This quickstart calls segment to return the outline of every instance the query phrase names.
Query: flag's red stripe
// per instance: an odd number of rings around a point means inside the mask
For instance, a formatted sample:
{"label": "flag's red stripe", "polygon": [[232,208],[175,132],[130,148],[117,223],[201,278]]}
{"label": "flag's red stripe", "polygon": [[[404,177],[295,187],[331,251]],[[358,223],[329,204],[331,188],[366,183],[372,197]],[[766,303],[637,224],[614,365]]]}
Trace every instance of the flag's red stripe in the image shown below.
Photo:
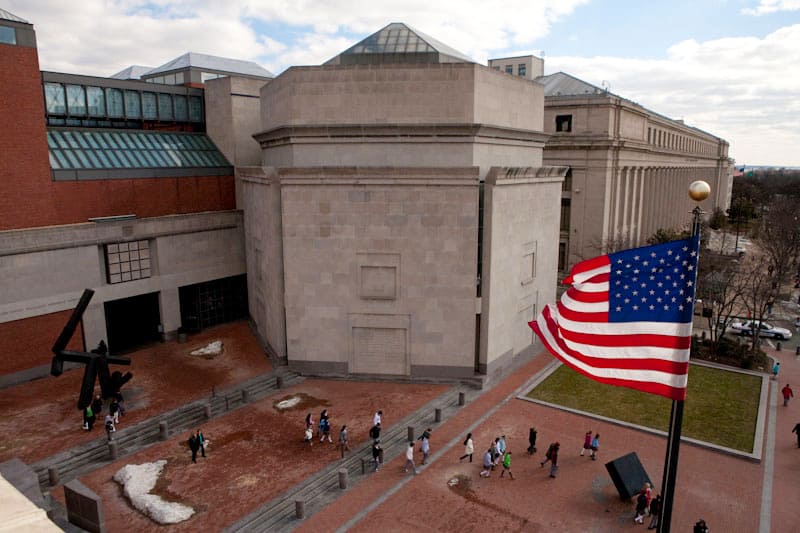
{"label": "flag's red stripe", "polygon": [[609,294],[608,291],[602,292],[587,292],[581,291],[573,287],[567,290],[567,295],[573,300],[584,303],[597,303],[608,302],[609,298]]}
{"label": "flag's red stripe", "polygon": [[561,328],[559,330],[564,338],[573,342],[590,345],[614,347],[645,346],[675,349],[688,349],[691,345],[691,338],[687,336],[675,336],[654,334],[602,335],[577,332]]}
{"label": "flag's red stripe", "polygon": [[581,262],[574,265],[569,276],[562,281],[562,283],[567,284],[573,283],[573,276],[580,273],[596,269],[611,264],[607,256],[599,256]]}
{"label": "flag's red stripe", "polygon": [[533,321],[528,324],[534,331],[542,342],[547,350],[565,364],[576,371],[596,381],[607,384],[617,386],[621,386],[652,394],[663,396],[671,399],[680,401],[685,400],[686,394],[686,388],[673,387],[658,383],[619,379],[600,377],[578,368],[566,361],[548,341],[541,331],[537,322]]}
{"label": "flag's red stripe", "polygon": [[688,371],[688,362],[681,362],[650,358],[599,358],[586,355],[567,346],[560,334],[561,330],[550,314],[550,308],[546,307],[542,313],[546,320],[551,334],[556,340],[558,346],[562,351],[592,367],[599,368],[617,368],[623,370],[639,370],[656,371],[684,376]]}
{"label": "flag's red stripe", "polygon": [[607,312],[594,312],[592,313],[575,311],[564,306],[563,306],[559,300],[558,309],[560,315],[569,320],[580,322],[591,322],[608,323],[609,313]]}

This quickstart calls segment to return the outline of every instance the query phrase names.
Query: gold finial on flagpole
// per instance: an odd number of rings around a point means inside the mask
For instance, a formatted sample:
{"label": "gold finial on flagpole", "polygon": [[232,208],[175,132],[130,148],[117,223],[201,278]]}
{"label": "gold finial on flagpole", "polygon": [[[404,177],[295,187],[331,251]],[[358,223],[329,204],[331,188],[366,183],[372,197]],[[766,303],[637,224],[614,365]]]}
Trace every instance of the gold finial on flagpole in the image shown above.
{"label": "gold finial on flagpole", "polygon": [[688,193],[691,199],[698,202],[705,200],[710,195],[711,189],[708,183],[702,180],[698,180],[690,184],[688,191]]}

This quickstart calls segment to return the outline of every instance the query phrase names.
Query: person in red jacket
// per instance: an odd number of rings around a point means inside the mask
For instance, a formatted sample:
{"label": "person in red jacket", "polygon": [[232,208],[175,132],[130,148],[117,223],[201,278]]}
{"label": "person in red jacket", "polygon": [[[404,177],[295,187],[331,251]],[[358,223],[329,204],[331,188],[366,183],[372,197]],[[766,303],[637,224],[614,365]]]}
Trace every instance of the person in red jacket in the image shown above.
{"label": "person in red jacket", "polygon": [[783,396],[784,401],[783,405],[788,407],[789,401],[793,396],[793,392],[789,384],[786,384],[781,391]]}

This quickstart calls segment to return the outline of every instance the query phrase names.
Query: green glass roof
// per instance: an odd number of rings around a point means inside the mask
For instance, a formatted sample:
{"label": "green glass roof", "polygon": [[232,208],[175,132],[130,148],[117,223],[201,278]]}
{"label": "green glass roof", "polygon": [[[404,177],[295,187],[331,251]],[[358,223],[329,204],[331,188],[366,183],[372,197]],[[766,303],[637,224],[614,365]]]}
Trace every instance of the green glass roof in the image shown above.
{"label": "green glass roof", "polygon": [[449,63],[474,62],[471,58],[447,45],[403,23],[392,23],[364,39],[330,60],[325,64],[349,64],[356,63],[389,62],[390,56],[400,62]]}
{"label": "green glass roof", "polygon": [[209,168],[228,168],[232,166],[205,134],[189,133],[134,131],[107,131],[73,130],[60,128],[47,131],[51,168],[56,171],[67,170],[168,169]]}

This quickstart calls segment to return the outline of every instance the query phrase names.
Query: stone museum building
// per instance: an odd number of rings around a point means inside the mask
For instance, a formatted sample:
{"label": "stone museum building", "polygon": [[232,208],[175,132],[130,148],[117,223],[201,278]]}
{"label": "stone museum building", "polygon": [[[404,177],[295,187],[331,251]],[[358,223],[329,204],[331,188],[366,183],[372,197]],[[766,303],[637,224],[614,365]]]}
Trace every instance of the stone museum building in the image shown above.
{"label": "stone museum building", "polygon": [[74,342],[89,350],[105,339],[112,354],[245,317],[271,356],[306,374],[473,379],[498,373],[520,355],[536,349],[528,322],[555,296],[559,270],[617,240],[639,245],[656,229],[681,225],[689,208],[685,187],[694,179],[707,179],[716,195],[702,204],[707,211],[728,206],[732,171],[725,141],[562,73],[543,76],[543,60],[532,56],[493,60],[485,67],[444,44],[401,23],[392,23],[319,66],[291,67],[277,77],[252,62],[188,53],[157,67],[131,66],[107,78],[40,71],[33,25],[0,10],[0,114],[8,124],[0,133],[0,262],[0,386],[47,374],[51,346],[85,287],[96,291]]}

